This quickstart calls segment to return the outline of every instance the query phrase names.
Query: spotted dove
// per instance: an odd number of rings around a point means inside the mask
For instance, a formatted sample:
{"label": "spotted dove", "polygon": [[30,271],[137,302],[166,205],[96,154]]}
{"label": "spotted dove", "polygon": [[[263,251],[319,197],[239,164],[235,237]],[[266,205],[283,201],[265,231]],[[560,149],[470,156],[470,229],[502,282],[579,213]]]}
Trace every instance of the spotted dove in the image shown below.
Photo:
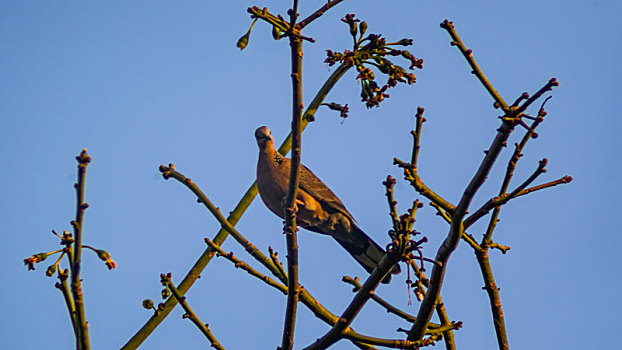
{"label": "spotted dove", "polygon": [[[297,208],[297,222],[298,226],[314,232],[332,236],[343,248],[347,250],[362,267],[370,273],[386,252],[361,230],[352,216],[338,197],[315,175],[306,166],[302,165],[299,169],[299,187],[296,200]],[[269,210],[281,218],[284,218],[283,204],[288,188],[291,160],[282,156],[275,150],[273,138],[268,127],[262,126],[255,131],[255,136],[259,149],[259,153],[257,169],[257,184],[260,196],[262,200]],[[393,275],[401,272],[397,264],[392,271]],[[387,284],[392,276],[388,275],[382,282]]]}

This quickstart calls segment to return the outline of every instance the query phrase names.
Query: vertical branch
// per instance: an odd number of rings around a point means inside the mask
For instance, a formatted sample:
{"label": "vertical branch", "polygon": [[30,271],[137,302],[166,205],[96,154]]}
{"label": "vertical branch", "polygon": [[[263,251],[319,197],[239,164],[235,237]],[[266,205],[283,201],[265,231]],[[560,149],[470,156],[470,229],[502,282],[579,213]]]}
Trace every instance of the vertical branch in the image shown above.
{"label": "vertical branch", "polygon": [[[480,244],[481,250],[475,250],[475,254],[478,261],[484,282],[485,288],[488,295],[499,349],[509,349],[509,345],[502,306],[498,288],[495,281],[489,258],[489,248],[492,242],[492,235],[496,226],[500,212],[502,206],[497,206],[493,211],[485,234]],[[520,143],[515,145],[515,149],[508,163],[504,180],[500,189],[499,195],[506,193],[515,170],[517,163],[522,155],[522,151],[528,142],[534,135],[535,130],[542,121],[546,113],[544,109],[545,101],[539,111],[536,119],[527,130]]]}
{"label": "vertical branch", "polygon": [[78,349],[85,350],[90,349],[90,343],[88,331],[88,324],[85,317],[83,294],[80,276],[80,271],[82,244],[82,235],[83,217],[85,209],[88,208],[88,204],[84,202],[86,168],[91,160],[85,149],[75,158],[78,162],[78,181],[75,185],[77,197],[76,212],[76,218],[71,223],[74,229],[74,241],[73,258],[70,263],[71,269],[71,291],[73,296],[75,307],[78,339],[76,339]]}
{"label": "vertical branch", "polygon": [[415,115],[416,121],[415,130],[411,131],[414,140],[413,145],[413,150],[410,164],[417,167],[418,161],[418,156],[420,148],[420,140],[422,125],[426,120],[423,116],[425,109],[422,107],[418,107],[417,110],[416,117]]}
{"label": "vertical branch", "polygon": [[[408,167],[404,167],[405,173],[409,172],[418,178],[418,158],[420,147],[420,140],[423,123],[427,121],[423,116],[425,109],[419,106],[415,117],[416,121],[415,128],[411,133],[413,137],[413,147],[410,166],[411,172]],[[414,270],[417,277],[417,287],[421,292],[425,293],[424,286],[429,289],[429,280],[419,268],[415,262],[411,260],[410,265]],[[441,297],[439,294],[435,308],[443,325],[451,324]],[[452,329],[443,332],[446,350],[455,350],[455,341]],[[445,203],[444,207],[453,211],[453,206],[438,196],[434,194],[434,198],[439,201],[432,200],[430,203],[438,208],[439,212],[443,212],[438,203]],[[419,180],[420,189],[424,187]],[[427,193],[433,193],[430,189]],[[449,222],[451,218],[447,218]]]}
{"label": "vertical branch", "polygon": [[485,287],[484,287],[489,297],[491,309],[493,316],[493,321],[499,348],[500,349],[505,350],[509,349],[509,344],[506,331],[503,311],[499,293],[499,289],[496,285],[489,258],[488,248],[475,251],[476,258],[477,258],[484,281]]}
{"label": "vertical branch", "polygon": [[290,13],[290,24],[291,32],[289,38],[291,53],[292,104],[292,121],[291,125],[292,145],[292,151],[289,184],[284,206],[285,225],[284,230],[287,245],[288,281],[288,291],[284,327],[281,346],[281,350],[290,350],[293,346],[294,333],[299,295],[298,274],[298,252],[296,215],[297,207],[295,202],[299,183],[299,169],[301,161],[301,139],[303,106],[302,97],[302,42],[294,26],[297,15],[298,0],[294,0],[294,5]]}

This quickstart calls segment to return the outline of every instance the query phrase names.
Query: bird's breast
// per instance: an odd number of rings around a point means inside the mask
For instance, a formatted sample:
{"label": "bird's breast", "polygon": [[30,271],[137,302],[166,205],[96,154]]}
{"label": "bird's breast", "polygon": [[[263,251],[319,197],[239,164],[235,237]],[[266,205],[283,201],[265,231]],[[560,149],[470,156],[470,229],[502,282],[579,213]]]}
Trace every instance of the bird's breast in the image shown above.
{"label": "bird's breast", "polygon": [[259,193],[262,200],[269,210],[283,219],[283,210],[282,206],[283,200],[287,192],[287,188],[289,179],[284,170],[279,168],[278,163],[268,164],[268,162],[259,162],[257,170],[257,184]]}

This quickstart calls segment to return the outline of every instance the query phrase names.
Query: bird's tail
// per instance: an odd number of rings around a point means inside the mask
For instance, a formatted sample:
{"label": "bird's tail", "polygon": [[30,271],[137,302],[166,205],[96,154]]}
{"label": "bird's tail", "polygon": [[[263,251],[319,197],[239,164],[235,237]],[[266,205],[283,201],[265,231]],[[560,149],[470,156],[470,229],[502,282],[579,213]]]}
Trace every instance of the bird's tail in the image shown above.
{"label": "bird's tail", "polygon": [[[352,225],[351,232],[341,235],[333,235],[333,236],[341,246],[349,252],[354,258],[367,272],[371,273],[376,266],[385,254],[385,250],[381,247],[359,228],[355,225]],[[397,274],[401,271],[399,265],[395,265],[390,274]],[[387,275],[381,283],[389,283],[391,279],[391,275]]]}

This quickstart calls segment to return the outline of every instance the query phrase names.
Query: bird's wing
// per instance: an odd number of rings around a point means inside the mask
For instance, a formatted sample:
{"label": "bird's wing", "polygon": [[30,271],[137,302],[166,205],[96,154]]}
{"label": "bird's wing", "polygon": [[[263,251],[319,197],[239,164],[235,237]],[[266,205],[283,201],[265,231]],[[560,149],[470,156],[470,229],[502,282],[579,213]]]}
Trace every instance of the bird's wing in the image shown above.
{"label": "bird's wing", "polygon": [[349,218],[352,223],[356,222],[338,197],[314,174],[306,166],[302,165],[299,171],[299,188],[302,189],[321,203],[323,208],[329,213],[340,212]]}

